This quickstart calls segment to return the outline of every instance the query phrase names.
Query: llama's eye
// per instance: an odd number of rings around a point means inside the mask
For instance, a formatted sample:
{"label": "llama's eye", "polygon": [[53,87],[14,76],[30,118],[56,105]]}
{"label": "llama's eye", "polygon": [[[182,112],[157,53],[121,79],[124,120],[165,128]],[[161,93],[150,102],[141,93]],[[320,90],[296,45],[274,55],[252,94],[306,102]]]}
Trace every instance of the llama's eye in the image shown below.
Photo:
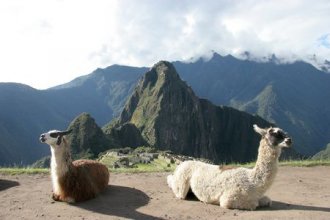
{"label": "llama's eye", "polygon": [[284,139],[284,134],[283,134],[279,132],[273,134],[275,138],[276,137],[278,139]]}
{"label": "llama's eye", "polygon": [[59,134],[57,133],[50,133],[50,137],[55,138],[57,138]]}

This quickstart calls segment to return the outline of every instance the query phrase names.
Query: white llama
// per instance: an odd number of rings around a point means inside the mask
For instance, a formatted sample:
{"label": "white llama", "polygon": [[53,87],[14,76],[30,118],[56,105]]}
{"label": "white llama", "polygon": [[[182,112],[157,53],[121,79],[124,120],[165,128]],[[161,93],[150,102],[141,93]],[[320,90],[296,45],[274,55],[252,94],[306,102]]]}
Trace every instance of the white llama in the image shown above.
{"label": "white llama", "polygon": [[70,148],[64,136],[70,133],[72,131],[60,131],[54,130],[40,135],[40,142],[50,144],[51,152],[51,176],[53,188],[53,199],[56,201],[63,201],[71,203],[83,201],[93,198],[100,192],[105,189],[109,181],[109,172],[106,166],[95,161],[89,160],[77,160],[72,162]]}
{"label": "white llama", "polygon": [[254,130],[262,136],[259,147],[258,157],[255,167],[251,169],[239,167],[237,168],[226,168],[222,166],[213,165],[197,161],[188,161],[184,162],[177,167],[173,175],[167,176],[167,182],[177,198],[184,199],[190,189],[200,201],[207,203],[218,204],[222,207],[232,209],[239,209],[254,210],[258,207],[267,206],[271,206],[271,201],[267,196],[263,196],[266,191],[272,184],[276,175],[278,167],[278,159],[281,153],[281,147],[289,147],[292,143],[291,139],[284,131],[279,128],[271,128],[263,129],[254,124]]}

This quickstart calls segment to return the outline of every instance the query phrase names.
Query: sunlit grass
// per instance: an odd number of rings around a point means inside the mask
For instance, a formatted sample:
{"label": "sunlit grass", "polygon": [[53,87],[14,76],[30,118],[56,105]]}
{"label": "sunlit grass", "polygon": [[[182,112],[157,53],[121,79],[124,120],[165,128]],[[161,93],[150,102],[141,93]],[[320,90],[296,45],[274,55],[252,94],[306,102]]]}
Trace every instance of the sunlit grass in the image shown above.
{"label": "sunlit grass", "polygon": [[302,167],[306,167],[323,166],[330,166],[330,160],[291,160],[287,161],[282,161],[280,162],[280,166],[287,166]]}
{"label": "sunlit grass", "polygon": [[[110,172],[117,173],[138,173],[159,172],[171,172],[175,170],[176,166],[175,164],[171,164],[167,161],[163,159],[156,159],[148,164],[138,164],[132,168],[115,168],[108,166]],[[41,168],[19,167],[0,167],[0,174],[7,175],[33,174],[49,174],[49,169],[45,168]],[[330,160],[291,160],[289,161],[281,161],[279,166],[302,167],[326,166],[330,166]],[[250,163],[240,164],[236,163],[230,164],[225,166],[243,167],[250,168],[255,167],[255,161]],[[109,162],[111,161],[106,161]],[[112,159],[111,160],[112,163]]]}
{"label": "sunlit grass", "polygon": [[[307,159],[309,160],[290,160],[280,161],[279,166],[283,166],[300,167],[305,167],[324,166],[330,166],[330,160],[313,160]],[[240,167],[238,166],[249,168],[251,168],[255,166],[255,162],[249,162],[251,163],[246,163],[242,164],[236,163],[229,164],[229,166]]]}
{"label": "sunlit grass", "polygon": [[22,167],[18,167],[2,168],[1,166],[0,170],[0,174],[11,175],[28,174],[47,174],[49,173],[49,169],[45,168],[31,168],[27,167],[23,168]]}

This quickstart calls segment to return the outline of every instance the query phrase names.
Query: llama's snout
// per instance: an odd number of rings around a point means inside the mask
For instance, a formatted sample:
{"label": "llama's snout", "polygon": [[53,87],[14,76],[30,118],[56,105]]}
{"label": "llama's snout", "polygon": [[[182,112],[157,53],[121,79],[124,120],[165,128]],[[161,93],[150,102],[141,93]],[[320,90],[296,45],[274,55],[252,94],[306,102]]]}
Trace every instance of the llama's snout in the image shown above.
{"label": "llama's snout", "polygon": [[44,143],[46,140],[45,134],[41,134],[40,139],[39,137],[40,142]]}
{"label": "llama's snout", "polygon": [[285,140],[285,144],[288,146],[290,146],[292,143],[292,139],[290,138],[286,138]]}

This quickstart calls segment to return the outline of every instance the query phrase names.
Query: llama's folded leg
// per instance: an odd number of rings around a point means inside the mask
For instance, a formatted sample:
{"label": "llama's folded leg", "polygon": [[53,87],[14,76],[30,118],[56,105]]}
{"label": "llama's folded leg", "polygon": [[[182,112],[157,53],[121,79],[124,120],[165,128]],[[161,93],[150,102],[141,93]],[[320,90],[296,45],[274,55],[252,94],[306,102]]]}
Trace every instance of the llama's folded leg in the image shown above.
{"label": "llama's folded leg", "polygon": [[[254,210],[256,209],[258,205],[258,201],[254,200],[246,199],[248,198],[243,198],[237,195],[231,195],[225,194],[220,197],[220,206],[224,208],[231,209],[239,209],[250,210]],[[239,198],[241,199],[238,199]]]}
{"label": "llama's folded leg", "polygon": [[235,202],[228,193],[225,193],[220,197],[219,201],[219,205],[223,208],[229,209],[233,209],[237,208],[235,204]]}
{"label": "llama's folded leg", "polygon": [[182,178],[176,179],[176,176],[174,175],[169,175],[167,178],[167,182],[169,186],[172,190],[176,197],[180,199],[185,199],[188,192],[190,188],[190,186],[187,180],[185,180]]}
{"label": "llama's folded leg", "polygon": [[71,197],[63,197],[63,194],[62,196],[55,193],[52,194],[52,199],[55,201],[61,201],[71,203],[75,203],[75,199]]}
{"label": "llama's folded leg", "polygon": [[270,207],[272,205],[272,201],[269,197],[265,196],[263,196],[263,197],[259,199],[258,204],[259,202],[258,207]]}
{"label": "llama's folded leg", "polygon": [[61,196],[54,193],[52,195],[52,199],[55,201],[61,201],[60,197]]}

